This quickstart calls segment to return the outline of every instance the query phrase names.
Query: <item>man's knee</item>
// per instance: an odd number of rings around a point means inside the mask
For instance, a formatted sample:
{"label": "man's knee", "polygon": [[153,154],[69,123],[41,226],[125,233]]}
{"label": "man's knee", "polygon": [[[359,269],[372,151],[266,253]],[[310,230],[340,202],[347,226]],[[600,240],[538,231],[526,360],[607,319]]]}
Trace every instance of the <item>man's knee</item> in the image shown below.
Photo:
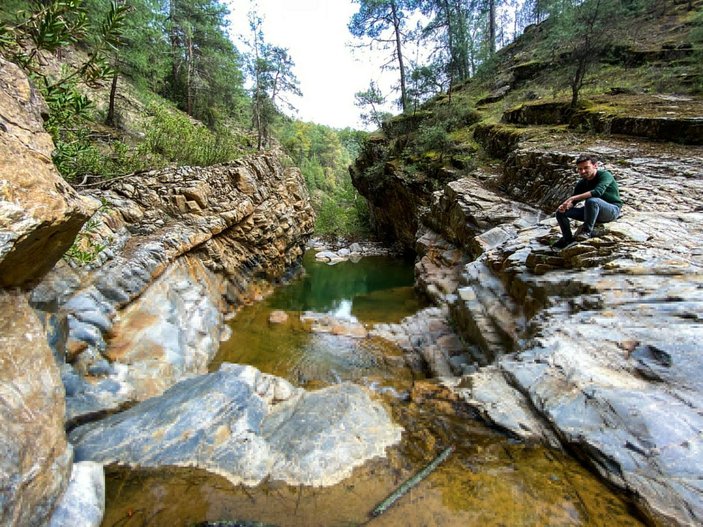
{"label": "man's knee", "polygon": [[597,198],[590,197],[592,198],[587,198],[585,201],[584,206],[591,209],[596,209],[600,208],[600,200]]}

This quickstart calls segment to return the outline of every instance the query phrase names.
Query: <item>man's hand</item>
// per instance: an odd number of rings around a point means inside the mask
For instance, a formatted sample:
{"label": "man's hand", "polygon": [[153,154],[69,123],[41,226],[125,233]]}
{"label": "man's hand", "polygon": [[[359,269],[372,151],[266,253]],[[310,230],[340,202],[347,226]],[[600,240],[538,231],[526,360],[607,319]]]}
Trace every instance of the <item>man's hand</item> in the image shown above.
{"label": "man's hand", "polygon": [[571,197],[567,199],[560,205],[559,206],[557,210],[562,213],[567,211],[568,210],[573,207],[573,197]]}

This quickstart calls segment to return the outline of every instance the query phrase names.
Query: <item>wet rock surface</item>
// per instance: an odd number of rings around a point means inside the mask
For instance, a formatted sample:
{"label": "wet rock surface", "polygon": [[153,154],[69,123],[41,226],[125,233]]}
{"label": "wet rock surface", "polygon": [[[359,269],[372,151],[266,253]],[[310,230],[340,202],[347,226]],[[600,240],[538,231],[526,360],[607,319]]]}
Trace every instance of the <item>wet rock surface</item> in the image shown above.
{"label": "wet rock surface", "polygon": [[373,256],[387,256],[393,254],[393,250],[378,242],[362,241],[348,244],[343,240],[332,241],[332,242],[319,239],[313,239],[308,244],[308,248],[312,249],[316,251],[315,257],[317,261],[325,262],[332,265],[340,262],[347,261],[358,262],[362,257]]}
{"label": "wet rock surface", "polygon": [[311,392],[296,388],[283,379],[264,374],[252,367],[224,363],[217,372],[179,382],[160,396],[145,401],[124,412],[75,429],[69,436],[76,449],[76,459],[142,467],[185,466],[199,467],[224,476],[234,484],[254,485],[268,477],[295,485],[325,486],[334,484],[349,476],[353,468],[374,457],[384,455],[385,448],[400,441],[401,428],[393,424],[383,407],[372,400],[362,387],[346,383]]}

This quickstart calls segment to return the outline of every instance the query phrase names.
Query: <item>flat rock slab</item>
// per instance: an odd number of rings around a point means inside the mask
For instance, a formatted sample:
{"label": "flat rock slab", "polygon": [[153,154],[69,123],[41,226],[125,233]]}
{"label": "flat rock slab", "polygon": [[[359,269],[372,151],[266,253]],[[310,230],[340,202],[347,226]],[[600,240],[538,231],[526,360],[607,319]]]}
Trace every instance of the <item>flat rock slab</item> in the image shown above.
{"label": "flat rock slab", "polygon": [[217,372],[188,379],[175,385],[160,396],[145,401],[122,413],[77,428],[69,435],[75,447],[76,459],[141,467],[179,466],[201,468],[223,476],[234,484],[256,485],[266,478],[284,481],[291,485],[327,486],[336,484],[350,475],[353,469],[372,458],[384,455],[385,449],[399,441],[402,429],[393,423],[381,404],[372,400],[363,388],[349,383],[344,383],[313,392],[294,387],[285,380],[262,373],[252,367],[224,363]]}

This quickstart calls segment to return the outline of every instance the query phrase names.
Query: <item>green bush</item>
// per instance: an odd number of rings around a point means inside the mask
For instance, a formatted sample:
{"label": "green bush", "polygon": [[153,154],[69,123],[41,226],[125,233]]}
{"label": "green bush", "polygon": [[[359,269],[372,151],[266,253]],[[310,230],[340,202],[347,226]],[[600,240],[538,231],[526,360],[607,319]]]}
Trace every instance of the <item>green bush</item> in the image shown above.
{"label": "green bush", "polygon": [[348,239],[359,239],[368,237],[370,232],[369,212],[366,200],[358,194],[350,181],[332,195],[322,194],[320,201],[316,207],[317,217],[315,227],[316,234],[323,237],[342,237]]}
{"label": "green bush", "polygon": [[184,114],[168,109],[165,105],[155,104],[149,108],[149,112],[152,117],[146,137],[146,146],[149,151],[159,155],[168,161],[190,166],[205,166],[230,161],[242,156],[248,149],[248,140],[245,136],[237,134],[224,127],[217,128],[214,132],[203,125],[192,120]]}

